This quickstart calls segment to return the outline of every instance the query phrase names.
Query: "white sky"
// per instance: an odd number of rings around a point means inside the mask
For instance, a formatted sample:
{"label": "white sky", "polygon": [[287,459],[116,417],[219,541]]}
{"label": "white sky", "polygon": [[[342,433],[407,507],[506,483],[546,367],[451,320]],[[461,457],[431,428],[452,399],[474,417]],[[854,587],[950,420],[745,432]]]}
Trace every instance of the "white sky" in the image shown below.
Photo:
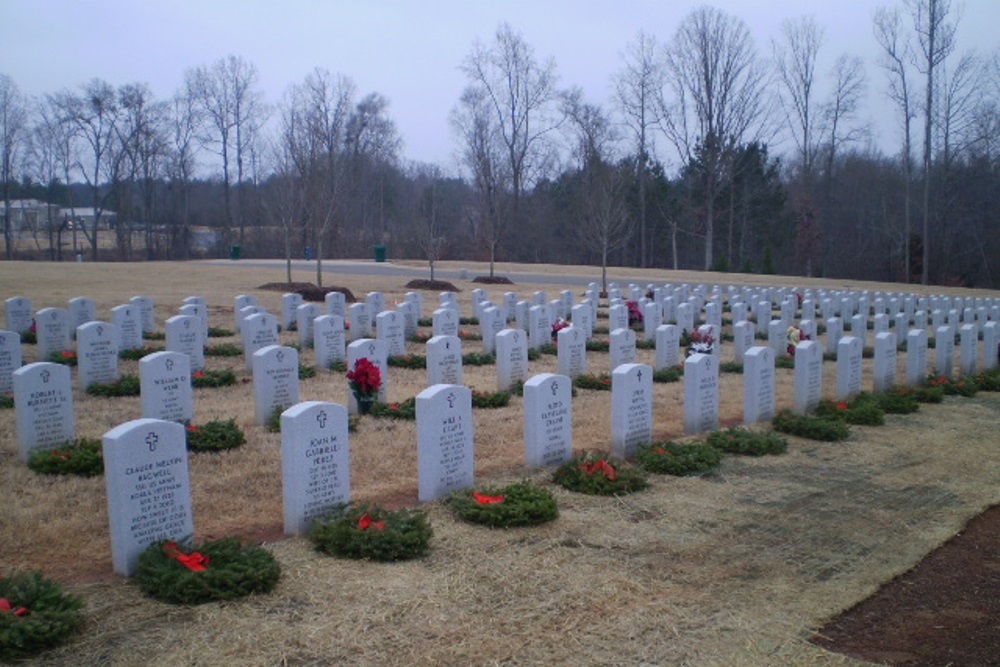
{"label": "white sky", "polygon": [[[554,57],[562,87],[581,86],[590,102],[607,103],[610,99],[610,76],[622,67],[621,55],[640,29],[654,35],[662,45],[671,39],[682,17],[704,3],[693,0],[34,0],[0,0],[0,71],[11,76],[24,93],[38,96],[77,86],[96,76],[116,85],[145,81],[159,98],[168,98],[181,84],[185,69],[208,64],[233,53],[255,63],[268,102],[278,103],[289,83],[297,83],[318,66],[354,79],[360,95],[377,91],[391,100],[390,112],[404,141],[403,158],[435,163],[453,172],[455,145],[447,118],[467,80],[458,68],[476,40],[490,42],[499,23],[506,21],[533,47],[538,58]],[[874,62],[879,52],[871,31],[874,8],[892,1],[864,0],[716,0],[711,4],[746,21],[762,55],[771,55],[770,39],[778,36],[782,20],[810,13],[825,29],[825,43],[820,55],[824,74],[840,52],[849,52],[864,58],[869,82],[866,109],[882,146],[898,146],[891,112],[884,103],[884,75]],[[952,0],[962,13],[958,34],[958,50],[994,51],[1000,47],[1000,0]]]}

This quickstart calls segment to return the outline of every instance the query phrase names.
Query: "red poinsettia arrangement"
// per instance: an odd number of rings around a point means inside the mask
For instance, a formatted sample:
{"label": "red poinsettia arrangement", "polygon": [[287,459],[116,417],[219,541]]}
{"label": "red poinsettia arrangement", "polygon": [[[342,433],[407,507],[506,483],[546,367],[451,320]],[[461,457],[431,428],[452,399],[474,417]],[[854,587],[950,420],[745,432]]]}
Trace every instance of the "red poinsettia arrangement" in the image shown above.
{"label": "red poinsettia arrangement", "polygon": [[604,459],[596,461],[588,461],[580,466],[581,470],[588,475],[604,475],[609,481],[613,481],[617,479],[617,473],[613,465]]}
{"label": "red poinsettia arrangement", "polygon": [[551,326],[551,332],[552,338],[554,342],[558,340],[558,332],[562,330],[571,326],[570,322],[559,317]]}
{"label": "red poinsettia arrangement", "polygon": [[629,326],[637,325],[643,323],[644,317],[637,301],[627,300],[626,305],[628,312],[628,322]]}
{"label": "red poinsettia arrangement", "polygon": [[351,389],[357,397],[374,397],[380,389],[382,382],[380,369],[367,358],[360,358],[355,362],[354,369],[347,373],[347,377]]}

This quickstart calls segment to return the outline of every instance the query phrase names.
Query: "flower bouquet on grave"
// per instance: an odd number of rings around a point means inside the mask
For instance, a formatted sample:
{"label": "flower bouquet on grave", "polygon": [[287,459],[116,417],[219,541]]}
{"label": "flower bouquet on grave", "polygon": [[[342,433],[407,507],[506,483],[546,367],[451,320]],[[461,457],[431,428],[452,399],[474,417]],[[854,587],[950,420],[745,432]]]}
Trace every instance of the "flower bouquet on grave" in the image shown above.
{"label": "flower bouquet on grave", "polygon": [[63,593],[59,585],[42,577],[39,572],[16,574],[0,580],[0,661],[6,662],[24,658],[59,644],[79,626],[83,619],[80,613],[83,602],[78,596]]}
{"label": "flower bouquet on grave", "polygon": [[470,489],[455,492],[448,497],[448,503],[455,514],[466,521],[496,527],[533,526],[553,520],[559,515],[556,501],[551,492],[528,481],[523,481],[500,488],[489,487],[477,491]]}
{"label": "flower bouquet on grave", "polygon": [[571,322],[568,321],[562,318],[557,318],[551,326],[551,337],[554,344],[558,341],[558,332],[562,330],[571,326]]}
{"label": "flower bouquet on grave", "polygon": [[255,593],[270,592],[280,579],[280,565],[271,553],[260,547],[243,544],[237,537],[204,542],[197,551],[189,550],[174,541],[160,541],[151,545],[140,555],[136,579],[142,591],[161,601],[176,604],[199,604],[212,601],[233,599]]}
{"label": "flower bouquet on grave", "polygon": [[628,299],[625,304],[628,312],[628,326],[631,327],[641,326],[644,321],[644,317],[637,302]]}
{"label": "flower bouquet on grave", "polygon": [[398,561],[420,557],[428,551],[432,530],[427,514],[421,510],[402,509],[397,511],[390,511],[373,504],[365,503],[356,505],[342,505],[334,508],[330,515],[317,521],[309,536],[320,552],[343,558],[364,559],[380,561]]}
{"label": "flower bouquet on grave", "polygon": [[36,449],[30,454],[27,465],[30,469],[41,474],[64,475],[78,475],[84,477],[91,477],[103,474],[104,470],[102,443],[99,439],[82,438],[68,441],[53,449]]}
{"label": "flower bouquet on grave", "polygon": [[347,376],[350,388],[356,400],[359,414],[368,414],[376,398],[382,382],[380,369],[365,356],[356,361],[352,370],[348,371]]}
{"label": "flower bouquet on grave", "polygon": [[695,330],[690,334],[689,341],[686,351],[686,356],[689,357],[696,353],[707,354],[712,354],[715,346],[716,340],[709,332],[704,333],[699,330]]}
{"label": "flower bouquet on grave", "polygon": [[809,335],[802,332],[800,328],[793,326],[789,326],[786,333],[787,345],[787,352],[789,356],[794,356],[796,347],[799,342],[810,340]]}

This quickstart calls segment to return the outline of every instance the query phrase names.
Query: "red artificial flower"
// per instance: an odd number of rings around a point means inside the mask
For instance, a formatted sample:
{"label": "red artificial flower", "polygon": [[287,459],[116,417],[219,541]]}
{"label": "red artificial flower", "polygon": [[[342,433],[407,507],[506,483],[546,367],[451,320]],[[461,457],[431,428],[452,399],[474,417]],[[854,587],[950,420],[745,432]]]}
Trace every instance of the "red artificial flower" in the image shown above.
{"label": "red artificial flower", "polygon": [[193,552],[189,554],[184,553],[177,547],[176,543],[171,541],[164,544],[162,548],[165,555],[178,562],[192,572],[200,572],[206,570],[209,559],[198,552]]}
{"label": "red artificial flower", "polygon": [[505,496],[501,494],[501,495],[490,496],[481,494],[477,492],[473,492],[473,496],[478,505],[488,505],[501,503],[505,500]]}
{"label": "red artificial flower", "polygon": [[847,410],[849,405],[845,402],[839,402],[837,405],[837,409],[840,410]]}
{"label": "red artificial flower", "polygon": [[385,525],[384,520],[373,521],[369,514],[365,514],[360,517],[357,525],[358,529],[363,531],[368,529],[379,530],[383,530]]}
{"label": "red artificial flower", "polygon": [[19,617],[24,616],[28,610],[24,605],[14,609],[11,602],[6,598],[0,596],[0,612],[10,613],[14,616]]}

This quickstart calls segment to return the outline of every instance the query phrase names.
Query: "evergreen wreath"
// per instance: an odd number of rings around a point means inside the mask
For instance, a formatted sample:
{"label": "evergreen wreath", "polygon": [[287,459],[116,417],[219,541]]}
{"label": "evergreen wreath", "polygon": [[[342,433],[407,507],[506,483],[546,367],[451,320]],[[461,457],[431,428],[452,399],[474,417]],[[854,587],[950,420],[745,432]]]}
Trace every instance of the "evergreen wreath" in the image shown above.
{"label": "evergreen wreath", "polygon": [[201,425],[187,425],[186,430],[187,449],[194,452],[210,452],[221,451],[234,448],[245,444],[246,440],[244,433],[236,424],[234,419],[227,420],[213,420]]}
{"label": "evergreen wreath", "polygon": [[704,442],[683,443],[667,442],[658,442],[640,446],[637,452],[637,461],[640,467],[649,472],[676,476],[697,475],[719,468],[723,457],[720,450]]}
{"label": "evergreen wreath", "polygon": [[223,343],[216,345],[205,345],[203,352],[205,356],[230,357],[234,357],[243,355],[243,350],[237,345],[230,343]]}
{"label": "evergreen wreath", "polygon": [[553,475],[553,481],[569,490],[592,495],[622,495],[645,489],[649,485],[645,473],[640,469],[629,465],[624,462],[602,457],[601,453],[591,453],[581,456],[577,456],[557,468]]}
{"label": "evergreen wreath", "polygon": [[32,470],[42,474],[65,475],[71,474],[86,477],[91,477],[103,474],[104,468],[102,446],[101,440],[83,438],[69,441],[62,445],[53,449],[36,449],[30,454],[27,465]]}
{"label": "evergreen wreath", "polygon": [[253,593],[264,593],[273,590],[280,577],[280,565],[271,553],[260,547],[242,544],[238,538],[225,538],[203,543],[197,551],[189,551],[173,541],[159,541],[151,545],[140,555],[136,577],[138,585],[143,592],[161,601],[176,604],[199,604],[212,601],[236,599]]}
{"label": "evergreen wreath", "polygon": [[191,376],[192,386],[195,388],[211,388],[236,385],[237,380],[235,374],[232,370],[211,370],[206,369],[194,371]]}
{"label": "evergreen wreath", "polygon": [[13,394],[5,393],[0,395],[0,409],[10,409],[14,408],[14,399]]}
{"label": "evergreen wreath", "polygon": [[342,360],[335,360],[330,363],[329,368],[330,371],[334,372],[347,373],[347,366],[346,361]]}
{"label": "evergreen wreath", "polygon": [[217,327],[208,327],[208,337],[230,337],[236,334],[234,331],[225,328]]}
{"label": "evergreen wreath", "polygon": [[582,389],[605,390],[610,391],[612,387],[612,380],[610,374],[603,373],[598,375],[592,374],[582,374],[575,377],[573,381],[573,386]]}
{"label": "evergreen wreath", "polygon": [[885,412],[880,406],[878,400],[870,394],[862,392],[848,401],[835,402],[828,400],[821,400],[815,411],[815,416],[827,419],[840,419],[851,425],[858,425],[877,426],[884,425],[885,419]]}
{"label": "evergreen wreath", "polygon": [[392,355],[387,358],[387,364],[391,367],[395,367],[413,369],[422,369],[426,368],[427,360],[425,355],[413,354],[407,354],[403,355]]}
{"label": "evergreen wreath", "polygon": [[658,383],[669,383],[678,382],[683,376],[683,365],[676,366],[668,366],[654,372],[653,377],[653,382]]}
{"label": "evergreen wreath", "polygon": [[427,514],[420,510],[402,509],[394,512],[368,503],[356,505],[342,505],[334,509],[330,515],[316,522],[309,536],[320,552],[337,557],[381,561],[397,561],[420,557],[428,551],[432,530]]}
{"label": "evergreen wreath", "polygon": [[482,335],[479,333],[462,331],[460,330],[457,335],[461,340],[468,341],[478,341],[482,340]]}
{"label": "evergreen wreath", "polygon": [[537,350],[540,355],[558,356],[558,349],[556,345],[547,343],[540,346]]}
{"label": "evergreen wreath", "polygon": [[313,365],[306,365],[300,363],[298,366],[298,376],[300,380],[310,379],[315,377],[317,374],[316,367]]}
{"label": "evergreen wreath", "polygon": [[873,397],[881,409],[888,414],[909,414],[919,411],[920,405],[915,392],[911,389],[907,388],[898,388],[894,387],[885,392],[873,395]]}
{"label": "evergreen wreath", "polygon": [[655,339],[644,339],[640,340],[637,340],[635,344],[636,349],[655,350],[656,346],[656,342]]}
{"label": "evergreen wreath", "polygon": [[0,580],[0,661],[21,659],[62,643],[82,622],[80,611],[83,605],[82,599],[72,594],[64,594],[58,584],[42,577],[39,572],[17,574]]}
{"label": "evergreen wreath", "polygon": [[162,351],[165,349],[160,346],[142,346],[144,347],[121,350],[119,353],[119,359],[137,361],[153,353]]}
{"label": "evergreen wreath", "polygon": [[812,415],[796,415],[789,410],[785,409],[778,413],[772,420],[772,426],[777,431],[801,437],[822,441],[839,441],[847,439],[849,435],[849,427],[844,421],[836,419],[826,419]]}
{"label": "evergreen wreath", "polygon": [[506,407],[510,403],[511,393],[508,391],[486,392],[472,390],[471,397],[472,407],[490,409]]}
{"label": "evergreen wreath", "polygon": [[140,380],[138,376],[129,374],[124,374],[114,381],[106,383],[95,382],[87,386],[86,393],[93,396],[108,397],[123,397],[136,396],[140,395]]}
{"label": "evergreen wreath", "polygon": [[464,366],[482,366],[495,364],[496,360],[495,355],[481,352],[471,352],[463,355],[462,362]]}
{"label": "evergreen wreath", "polygon": [[706,440],[709,445],[727,453],[753,456],[774,455],[781,454],[787,451],[788,443],[785,438],[773,432],[756,432],[740,427],[734,427],[723,431],[716,431],[709,434]]}
{"label": "evergreen wreath", "polygon": [[535,526],[558,518],[558,506],[551,492],[528,481],[523,481],[500,488],[489,487],[476,491],[470,489],[455,492],[448,497],[447,502],[456,515],[467,521],[494,527]]}
{"label": "evergreen wreath", "polygon": [[610,342],[607,340],[602,340],[591,338],[586,341],[585,345],[586,351],[608,352],[610,349]]}
{"label": "evergreen wreath", "polygon": [[374,417],[412,420],[416,419],[415,397],[411,397],[399,403],[387,403],[375,402],[369,414]]}
{"label": "evergreen wreath", "polygon": [[20,334],[22,344],[37,344],[37,335],[35,331],[25,331]]}
{"label": "evergreen wreath", "polygon": [[78,365],[78,358],[76,353],[71,350],[64,350],[57,352],[52,352],[49,357],[48,361],[50,362],[73,367]]}

